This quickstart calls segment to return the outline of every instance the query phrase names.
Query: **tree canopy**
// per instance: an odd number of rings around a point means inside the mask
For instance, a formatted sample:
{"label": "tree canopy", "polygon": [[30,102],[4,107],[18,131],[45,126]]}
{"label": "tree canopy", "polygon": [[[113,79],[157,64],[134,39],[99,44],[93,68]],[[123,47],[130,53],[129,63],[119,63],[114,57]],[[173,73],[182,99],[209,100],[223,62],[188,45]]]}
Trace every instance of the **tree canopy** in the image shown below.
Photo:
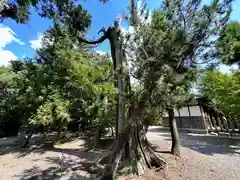
{"label": "tree canopy", "polygon": [[225,25],[225,26],[220,33],[220,37],[218,39],[217,46],[218,56],[224,64],[231,65],[235,63],[240,63],[240,22],[234,21]]}
{"label": "tree canopy", "polygon": [[206,71],[200,81],[200,91],[203,97],[207,98],[211,102],[210,106],[215,109],[215,110],[221,114],[222,114],[230,120],[235,121],[239,121],[240,113],[239,115],[240,101],[239,97],[240,90],[239,92],[240,84],[240,75],[239,71],[229,74],[224,74],[218,71]]}
{"label": "tree canopy", "polygon": [[[14,20],[18,23],[28,23],[29,18],[30,14],[30,7],[34,7],[37,12],[41,17],[45,17],[50,19],[53,20],[57,18],[56,16],[65,16],[66,18],[66,13],[71,13],[71,15],[70,16],[81,19],[85,13],[86,11],[84,12],[81,5],[77,3],[75,3],[75,0],[22,0],[16,0],[10,1],[6,0],[2,0],[0,3],[0,20],[2,21],[5,19],[10,18]],[[73,23],[78,23],[78,25],[83,25],[76,21]],[[106,2],[106,0],[99,0],[102,2]],[[72,10],[74,6],[75,10]]]}
{"label": "tree canopy", "polygon": [[[18,126],[32,124],[54,127],[58,126],[65,127],[70,123],[75,124],[75,129],[78,129],[78,126],[85,126],[90,123],[93,124],[99,118],[104,118],[103,127],[110,126],[112,119],[109,115],[108,119],[102,113],[92,110],[90,114],[90,106],[95,108],[99,107],[97,111],[107,111],[114,114],[114,111],[110,108],[114,102],[114,90],[112,76],[111,61],[105,56],[101,56],[96,53],[89,51],[84,51],[79,48],[73,48],[73,43],[66,33],[64,37],[55,32],[61,33],[63,29],[53,27],[46,32],[43,42],[43,47],[39,49],[37,57],[33,59],[25,60],[25,62],[17,61],[13,61],[10,68],[1,68],[1,118],[1,122],[5,127],[7,122],[17,122]],[[57,40],[54,44],[50,41],[53,39]],[[101,102],[107,106],[100,107]],[[10,94],[7,100],[7,94]]]}

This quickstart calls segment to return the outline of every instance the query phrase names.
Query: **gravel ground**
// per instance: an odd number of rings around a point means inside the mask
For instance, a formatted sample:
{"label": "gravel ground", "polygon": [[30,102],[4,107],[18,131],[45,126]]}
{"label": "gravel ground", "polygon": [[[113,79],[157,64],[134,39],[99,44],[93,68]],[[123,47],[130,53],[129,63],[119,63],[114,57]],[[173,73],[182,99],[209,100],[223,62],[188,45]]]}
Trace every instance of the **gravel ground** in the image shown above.
{"label": "gravel ground", "polygon": [[[202,134],[180,134],[181,144],[181,157],[177,160],[170,160],[174,158],[168,154],[161,154],[169,160],[168,174],[168,179],[173,180],[240,180],[240,140],[220,137],[216,137]],[[158,128],[151,128],[148,133],[148,138],[154,145],[158,146],[160,151],[166,151],[170,149],[171,145],[171,139],[169,133],[160,133]]]}
{"label": "gravel ground", "polygon": [[[175,180],[239,180],[240,174],[240,140],[193,134],[180,134],[182,147],[181,150],[181,158],[176,158],[169,154],[163,152],[170,149],[171,143],[169,133],[160,132],[158,128],[151,127],[147,135],[151,143],[160,151],[162,156],[166,158],[168,162],[168,167],[163,174],[163,172],[150,172],[139,178],[133,177],[132,179],[137,179],[158,180],[162,179]],[[87,151],[86,146],[84,141],[79,139],[74,141],[57,146],[53,149],[46,150],[36,149],[31,151],[27,150],[21,152],[16,150],[14,151],[4,141],[0,139],[0,180],[20,180],[63,179],[76,179],[80,180],[87,179],[91,180],[93,177],[90,172],[96,172],[100,170],[93,166],[89,166],[88,171],[82,168],[95,161],[105,153],[105,151],[95,150]],[[129,177],[121,179],[129,179]]]}

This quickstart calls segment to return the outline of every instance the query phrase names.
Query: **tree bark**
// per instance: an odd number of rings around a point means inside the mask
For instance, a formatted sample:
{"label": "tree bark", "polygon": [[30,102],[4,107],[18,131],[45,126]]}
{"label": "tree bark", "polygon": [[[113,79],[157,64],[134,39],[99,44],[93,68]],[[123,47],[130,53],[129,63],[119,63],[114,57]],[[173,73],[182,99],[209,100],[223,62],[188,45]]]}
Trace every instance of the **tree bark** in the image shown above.
{"label": "tree bark", "polygon": [[174,155],[180,156],[180,140],[178,131],[175,117],[174,113],[174,109],[173,108],[169,108],[168,111],[169,119],[169,123],[171,135],[172,141],[171,153]]}
{"label": "tree bark", "polygon": [[[139,116],[140,112],[136,108],[121,133],[119,133],[118,138],[114,147],[110,154],[108,156],[108,162],[101,180],[113,180],[113,179],[120,164],[122,164],[122,161],[129,163],[129,167],[131,167],[131,172],[138,175],[141,175],[153,167],[160,168],[164,169],[166,165],[166,161],[153,151],[146,137],[146,133],[143,127],[142,120]],[[127,142],[129,143],[129,156],[127,159],[123,157]]]}
{"label": "tree bark", "polygon": [[121,46],[121,43],[119,39],[120,36],[119,35],[120,33],[117,27],[109,27],[107,32],[107,36],[110,43],[112,60],[113,60],[114,70],[114,74],[116,93],[116,110],[117,114],[116,121],[116,137],[117,139],[119,132],[120,134],[124,126],[125,120],[125,110],[124,95],[123,97],[124,91],[124,83],[123,64],[123,54]]}
{"label": "tree bark", "polygon": [[30,133],[24,143],[21,147],[22,148],[23,148],[27,147],[32,136],[35,130],[35,126],[34,128],[32,128]]}
{"label": "tree bark", "polygon": [[100,146],[101,132],[101,127],[97,127],[95,134],[95,140],[94,145],[95,147],[99,147]]}

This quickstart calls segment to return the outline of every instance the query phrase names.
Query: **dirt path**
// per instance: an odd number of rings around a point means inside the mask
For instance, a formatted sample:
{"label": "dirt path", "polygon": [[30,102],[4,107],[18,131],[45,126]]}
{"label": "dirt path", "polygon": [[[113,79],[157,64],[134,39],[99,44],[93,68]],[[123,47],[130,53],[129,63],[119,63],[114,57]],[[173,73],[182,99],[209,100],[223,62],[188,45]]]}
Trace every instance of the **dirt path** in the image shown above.
{"label": "dirt path", "polygon": [[[0,143],[0,180],[14,180],[47,179],[69,179],[74,180],[93,179],[91,172],[95,173],[100,170],[93,166],[89,166],[87,171],[83,168],[94,162],[106,152],[101,150],[86,150],[86,146],[85,141],[79,139],[71,142],[56,146],[52,149],[46,150],[37,149],[32,151],[25,151],[21,152],[17,151],[13,151],[10,153],[6,153],[7,146],[2,147]],[[177,160],[169,154],[163,152],[162,154],[169,162],[168,168],[165,172],[166,178],[163,178],[163,174],[149,172],[139,179],[158,180],[162,179],[177,180],[238,180],[240,176],[240,144],[239,140],[235,140],[204,136],[201,135],[181,134],[182,150],[181,148],[182,157]],[[158,128],[151,128],[147,135],[152,144],[157,147],[159,151],[165,151],[169,150],[171,145],[169,133],[160,133]]]}

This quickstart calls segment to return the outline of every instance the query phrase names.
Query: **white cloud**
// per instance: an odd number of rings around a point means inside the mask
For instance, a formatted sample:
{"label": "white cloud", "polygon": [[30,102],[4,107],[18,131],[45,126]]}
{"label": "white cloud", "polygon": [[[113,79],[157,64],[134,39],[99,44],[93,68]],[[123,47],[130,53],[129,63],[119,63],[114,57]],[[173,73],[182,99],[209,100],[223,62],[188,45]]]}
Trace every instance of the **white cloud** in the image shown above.
{"label": "white cloud", "polygon": [[3,49],[5,48],[7,44],[9,44],[13,42],[15,42],[21,45],[22,45],[26,44],[20,40],[21,39],[16,38],[16,33],[10,28],[2,24],[0,24],[0,66],[5,66],[9,64],[9,61],[18,59],[17,58],[16,55],[14,55],[11,51]]}
{"label": "white cloud", "polygon": [[97,50],[96,53],[98,53],[100,55],[107,55],[107,53],[103,51]]}
{"label": "white cloud", "polygon": [[35,40],[30,40],[29,43],[30,43],[32,48],[34,49],[38,49],[41,48],[42,44],[43,36],[44,35],[38,34],[38,38]]}
{"label": "white cloud", "polygon": [[11,51],[0,49],[0,66],[6,66],[10,64],[8,63],[12,60],[17,60],[17,58]]}
{"label": "white cloud", "polygon": [[22,45],[26,44],[19,39],[15,37],[16,35],[16,33],[10,28],[1,24],[0,25],[0,47],[3,48],[8,44],[12,42],[15,42],[21,45]]}
{"label": "white cloud", "polygon": [[234,64],[234,65],[229,66],[222,64],[220,64],[219,67],[219,71],[221,71],[223,73],[229,73],[233,70],[237,70],[238,69],[238,65]]}

